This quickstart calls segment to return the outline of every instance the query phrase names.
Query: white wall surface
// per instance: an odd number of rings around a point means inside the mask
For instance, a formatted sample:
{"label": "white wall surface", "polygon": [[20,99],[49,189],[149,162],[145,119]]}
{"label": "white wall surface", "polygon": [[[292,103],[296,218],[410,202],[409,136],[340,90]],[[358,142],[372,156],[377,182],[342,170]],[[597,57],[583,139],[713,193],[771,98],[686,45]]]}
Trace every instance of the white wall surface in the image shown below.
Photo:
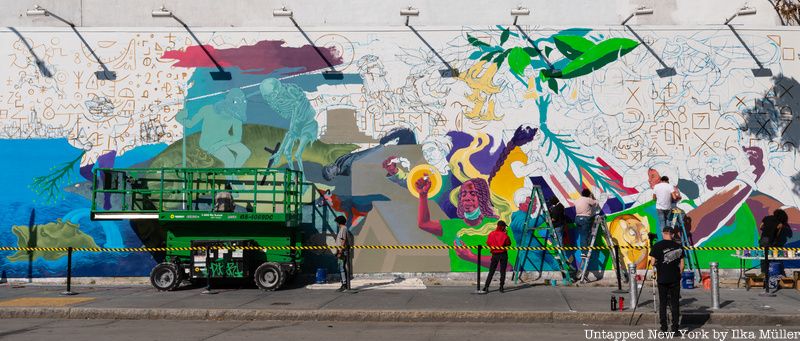
{"label": "white wall surface", "polygon": [[[531,15],[519,19],[519,23],[534,25],[612,25],[620,23],[635,8],[642,5],[654,8],[655,14],[632,19],[630,24],[659,25],[711,25],[720,24],[746,2],[738,0],[564,0],[557,1],[483,0],[378,0],[323,1],[317,0],[278,1],[273,0],[78,0],[1,0],[3,10],[0,14],[0,25],[16,27],[59,26],[60,22],[48,17],[27,17],[25,11],[39,5],[79,26],[90,27],[130,27],[177,26],[178,23],[168,18],[152,18],[151,12],[163,5],[192,27],[259,27],[292,26],[290,19],[272,16],[273,9],[285,6],[294,11],[294,17],[301,26],[369,26],[404,25],[404,20],[399,14],[400,9],[410,5],[420,10],[419,17],[411,18],[411,23],[418,26],[510,24],[513,20],[509,10],[520,5],[531,9]],[[760,0],[749,2],[759,12],[755,15],[738,18],[733,23],[744,25],[765,26],[781,25],[779,20],[769,1]]]}

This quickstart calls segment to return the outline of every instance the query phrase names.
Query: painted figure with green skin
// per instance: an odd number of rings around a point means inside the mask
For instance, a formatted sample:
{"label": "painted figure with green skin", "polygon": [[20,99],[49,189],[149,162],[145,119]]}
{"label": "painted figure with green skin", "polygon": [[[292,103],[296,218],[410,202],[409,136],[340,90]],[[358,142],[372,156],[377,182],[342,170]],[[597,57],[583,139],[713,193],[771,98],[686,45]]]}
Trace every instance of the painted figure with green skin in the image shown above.
{"label": "painted figure with green skin", "polygon": [[185,109],[176,114],[176,120],[187,128],[191,128],[202,122],[202,128],[199,143],[200,148],[222,161],[225,168],[235,168],[242,167],[251,155],[251,151],[242,143],[242,127],[246,119],[246,112],[247,102],[245,94],[237,87],[228,92],[225,98],[216,103],[204,106],[194,115],[190,119]]}
{"label": "painted figure with green skin", "polygon": [[260,92],[267,105],[277,112],[281,117],[290,121],[289,128],[278,150],[269,160],[277,164],[285,157],[290,168],[294,169],[292,155],[295,143],[297,143],[297,148],[294,154],[294,158],[298,165],[298,170],[303,171],[302,156],[304,149],[315,141],[318,135],[318,125],[315,119],[315,112],[302,89],[294,84],[284,84],[274,78],[267,78],[260,85]]}

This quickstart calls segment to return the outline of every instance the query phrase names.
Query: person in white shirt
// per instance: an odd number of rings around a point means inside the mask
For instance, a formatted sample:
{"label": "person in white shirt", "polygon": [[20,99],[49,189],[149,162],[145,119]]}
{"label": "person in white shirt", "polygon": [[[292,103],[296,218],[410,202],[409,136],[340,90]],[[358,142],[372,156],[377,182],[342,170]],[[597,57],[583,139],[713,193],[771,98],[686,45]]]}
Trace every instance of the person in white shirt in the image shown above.
{"label": "person in white shirt", "polygon": [[[580,197],[574,201],[574,206],[576,210],[576,217],[575,221],[576,233],[576,246],[579,247],[592,246],[590,244],[589,237],[591,232],[593,217],[597,208],[598,204],[590,190],[588,188],[584,188],[581,193]],[[576,255],[577,259],[581,259],[584,250],[578,250]],[[578,268],[582,267],[584,265],[579,263]]]}
{"label": "person in white shirt", "polygon": [[681,198],[679,191],[676,188],[669,184],[669,178],[666,176],[662,176],[659,183],[654,186],[653,191],[654,191],[653,198],[656,202],[657,220],[659,225],[659,229],[672,228],[671,224],[673,204],[676,204]]}

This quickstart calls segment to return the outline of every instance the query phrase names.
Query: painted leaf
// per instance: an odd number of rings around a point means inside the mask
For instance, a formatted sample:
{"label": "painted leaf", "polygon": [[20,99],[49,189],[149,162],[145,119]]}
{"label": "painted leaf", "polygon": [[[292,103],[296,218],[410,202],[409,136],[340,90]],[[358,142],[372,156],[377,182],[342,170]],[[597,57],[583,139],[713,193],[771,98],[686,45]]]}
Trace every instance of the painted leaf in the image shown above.
{"label": "painted leaf", "polygon": [[511,69],[515,74],[522,75],[525,69],[530,63],[530,57],[524,49],[520,47],[514,47],[510,52],[508,58],[508,62]]}
{"label": "painted leaf", "polygon": [[478,47],[483,46],[488,46],[490,45],[486,43],[481,41],[476,38],[472,37],[471,35],[467,34],[467,38],[469,43],[474,46]]}
{"label": "painted leaf", "polygon": [[482,50],[478,50],[480,51],[475,51],[470,54],[469,59],[472,60],[476,60],[482,56],[483,52]]}
{"label": "painted leaf", "polygon": [[499,51],[494,51],[487,54],[481,58],[479,59],[482,61],[490,61],[495,55]]}
{"label": "painted leaf", "polygon": [[552,47],[546,46],[544,51],[545,55],[545,56],[549,58],[550,54],[552,51],[553,50]]}
{"label": "painted leaf", "polygon": [[588,74],[616,60],[622,56],[630,52],[640,44],[633,40],[625,38],[611,38],[596,45],[568,64],[562,71],[562,75],[557,78],[568,79],[573,78]]}
{"label": "painted leaf", "polygon": [[595,44],[586,38],[579,36],[555,36],[554,41],[557,49],[566,57],[571,60],[574,60],[595,46]]}
{"label": "painted leaf", "polygon": [[553,92],[557,94],[558,92],[558,86],[557,82],[555,78],[549,78],[548,81],[548,86]]}
{"label": "painted leaf", "polygon": [[500,45],[502,45],[508,40],[510,33],[510,32],[509,28],[505,28],[507,29],[504,29],[501,35],[500,41]]}
{"label": "painted leaf", "polygon": [[532,47],[524,47],[523,49],[532,57],[538,57],[540,54],[538,50]]}
{"label": "painted leaf", "polygon": [[511,50],[506,50],[505,52],[501,53],[495,58],[493,62],[496,63],[498,68],[502,65],[508,55]]}

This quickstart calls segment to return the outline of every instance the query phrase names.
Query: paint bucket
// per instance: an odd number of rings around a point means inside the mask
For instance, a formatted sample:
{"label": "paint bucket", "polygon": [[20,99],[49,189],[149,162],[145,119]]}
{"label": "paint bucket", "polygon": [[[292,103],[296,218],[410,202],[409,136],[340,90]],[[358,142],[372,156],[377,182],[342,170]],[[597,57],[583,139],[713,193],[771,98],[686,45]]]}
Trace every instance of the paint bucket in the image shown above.
{"label": "paint bucket", "polygon": [[704,289],[705,290],[711,290],[711,281],[710,274],[708,273],[701,273],[701,282]]}
{"label": "paint bucket", "polygon": [[769,289],[773,289],[777,288],[780,278],[784,276],[784,269],[783,262],[777,261],[775,262],[770,262],[768,271],[769,275]]}
{"label": "paint bucket", "polygon": [[684,271],[682,275],[681,284],[683,289],[693,289],[694,287],[695,275],[693,271]]}
{"label": "paint bucket", "polygon": [[327,281],[327,272],[326,268],[318,268],[316,272],[316,283],[319,284],[325,284]]}

